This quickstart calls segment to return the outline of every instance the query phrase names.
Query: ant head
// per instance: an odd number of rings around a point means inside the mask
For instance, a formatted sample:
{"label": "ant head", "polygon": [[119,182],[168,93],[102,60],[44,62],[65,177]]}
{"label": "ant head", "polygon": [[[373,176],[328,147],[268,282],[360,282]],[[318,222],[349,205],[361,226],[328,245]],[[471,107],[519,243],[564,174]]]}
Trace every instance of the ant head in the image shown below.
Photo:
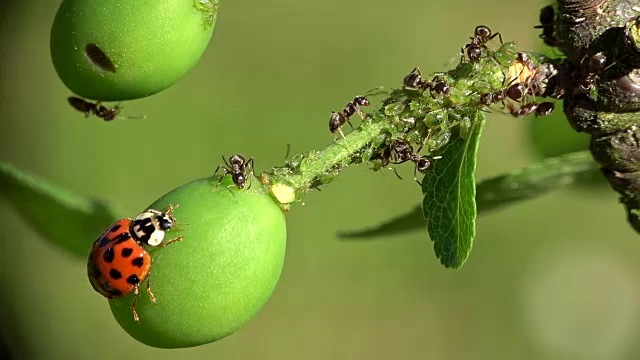
{"label": "ant head", "polygon": [[229,163],[232,165],[238,165],[240,166],[244,164],[245,163],[245,159],[242,155],[238,154],[233,154],[229,159]]}
{"label": "ant head", "polygon": [[369,100],[364,96],[358,96],[354,98],[354,103],[360,106],[369,106],[370,104]]}
{"label": "ant head", "polygon": [[479,25],[475,28],[474,35],[477,37],[486,38],[490,36],[491,35],[491,31],[489,27],[484,25]]}
{"label": "ant head", "polygon": [[114,107],[110,109],[107,109],[104,113],[102,117],[105,121],[110,121],[115,119],[120,112],[120,108],[117,106]]}

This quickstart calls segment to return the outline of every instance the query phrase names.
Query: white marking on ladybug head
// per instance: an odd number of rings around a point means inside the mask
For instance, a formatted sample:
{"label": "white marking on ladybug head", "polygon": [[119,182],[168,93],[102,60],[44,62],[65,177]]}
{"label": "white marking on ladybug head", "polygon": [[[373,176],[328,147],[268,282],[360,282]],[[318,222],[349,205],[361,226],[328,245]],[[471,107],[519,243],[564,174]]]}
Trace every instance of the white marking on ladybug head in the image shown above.
{"label": "white marking on ladybug head", "polygon": [[151,234],[149,239],[147,242],[148,245],[153,246],[157,246],[161,244],[162,243],[165,236],[165,231],[160,230],[156,230]]}
{"label": "white marking on ladybug head", "polygon": [[156,216],[160,215],[162,213],[158,211],[153,209],[151,209],[139,214],[136,218],[136,220],[141,220],[146,218],[150,218],[152,219]]}

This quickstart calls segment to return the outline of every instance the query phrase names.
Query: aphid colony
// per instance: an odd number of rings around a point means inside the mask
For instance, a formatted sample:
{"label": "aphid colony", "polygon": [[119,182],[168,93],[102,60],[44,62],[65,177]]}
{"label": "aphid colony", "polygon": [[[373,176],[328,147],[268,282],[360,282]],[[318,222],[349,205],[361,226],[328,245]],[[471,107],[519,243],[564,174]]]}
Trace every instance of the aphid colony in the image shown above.
{"label": "aphid colony", "polygon": [[[499,103],[510,114],[515,117],[529,115],[544,116],[550,114],[554,109],[554,102],[538,102],[535,96],[541,94],[544,87],[544,72],[538,69],[527,53],[516,53],[509,60],[510,65],[504,76],[502,85],[499,89],[485,93],[476,93],[477,105],[486,109]],[[388,143],[377,149],[372,158],[379,161],[381,166],[411,162],[415,165],[414,176],[418,173],[426,173],[435,157],[419,154],[431,134],[431,129],[424,137],[422,145],[415,151],[407,137],[411,127],[415,126],[415,118],[412,123],[407,123],[408,128],[405,136],[393,139]],[[497,52],[490,51],[486,44],[497,37],[502,45],[501,33],[493,32],[488,26],[478,25],[469,41],[462,49],[461,64],[477,64],[483,59],[501,64],[496,57]],[[417,67],[404,77],[402,82],[404,91],[420,91],[421,96],[425,94],[435,99],[448,99],[452,92],[452,84],[446,83],[449,78],[444,74],[435,75],[431,80],[426,79]],[[362,111],[362,107],[371,105],[369,99],[365,96],[359,95],[346,105],[342,111],[330,113],[329,129],[332,134],[339,132],[344,139],[342,128],[347,122],[351,125],[350,118],[355,114],[366,121],[367,115]],[[541,16],[543,39],[548,43],[553,43],[553,13],[543,9]],[[593,81],[593,76],[586,76],[581,79],[586,84]]]}

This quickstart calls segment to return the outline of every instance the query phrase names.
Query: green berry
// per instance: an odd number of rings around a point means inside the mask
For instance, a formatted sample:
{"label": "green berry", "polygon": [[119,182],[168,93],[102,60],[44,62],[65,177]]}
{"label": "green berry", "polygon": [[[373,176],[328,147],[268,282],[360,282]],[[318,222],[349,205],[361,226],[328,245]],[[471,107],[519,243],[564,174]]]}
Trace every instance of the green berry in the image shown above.
{"label": "green berry", "polygon": [[63,0],[57,13],[52,27],[50,43],[53,63],[59,76],[68,88],[79,96],[95,100],[112,101],[129,100],[148,96],[164,90],[179,80],[198,62],[210,39],[215,22],[219,0],[142,0],[130,1],[108,0]]}
{"label": "green berry", "polygon": [[229,175],[216,189],[217,179],[201,179],[176,188],[148,207],[163,210],[170,204],[179,205],[173,212],[178,227],[166,232],[165,241],[183,235],[183,240],[162,248],[149,249],[153,260],[150,277],[151,289],[157,299],[156,306],[151,302],[146,292],[146,283],[141,284],[136,309],[140,319],[139,324],[134,321],[131,309],[133,294],[120,299],[110,301],[112,311],[119,324],[133,337],[146,345],[162,348],[180,348],[196,346],[216,341],[235,332],[252,319],[267,301],[275,287],[282,268],[285,254],[286,232],[284,215],[271,196],[265,194],[260,183],[254,179],[251,189],[239,190],[233,186]]}

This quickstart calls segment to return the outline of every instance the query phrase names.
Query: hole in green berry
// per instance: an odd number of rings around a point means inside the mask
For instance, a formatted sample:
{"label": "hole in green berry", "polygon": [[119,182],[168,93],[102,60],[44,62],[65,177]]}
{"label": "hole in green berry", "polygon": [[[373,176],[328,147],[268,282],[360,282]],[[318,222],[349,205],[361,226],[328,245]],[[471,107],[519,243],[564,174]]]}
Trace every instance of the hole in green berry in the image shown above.
{"label": "hole in green berry", "polygon": [[84,51],[85,55],[90,62],[102,70],[113,73],[117,72],[114,64],[108,56],[95,44],[85,44]]}

